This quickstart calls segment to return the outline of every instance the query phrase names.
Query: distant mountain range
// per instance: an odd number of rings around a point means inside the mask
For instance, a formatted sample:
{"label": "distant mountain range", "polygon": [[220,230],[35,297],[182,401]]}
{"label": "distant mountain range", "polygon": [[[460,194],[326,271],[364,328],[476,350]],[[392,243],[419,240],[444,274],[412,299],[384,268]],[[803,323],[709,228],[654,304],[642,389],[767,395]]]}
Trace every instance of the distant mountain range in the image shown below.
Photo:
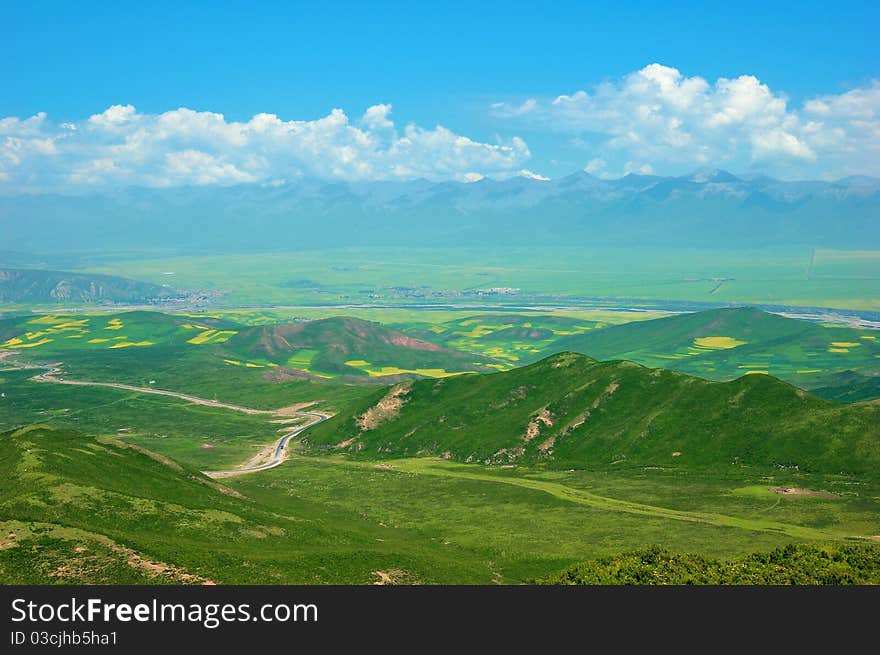
{"label": "distant mountain range", "polygon": [[632,174],[610,181],[581,172],[549,182],[521,176],[502,181],[486,179],[472,183],[416,181],[347,183],[300,180],[277,186],[250,185],[159,189],[134,188],[92,195],[20,195],[0,197],[0,229],[13,249],[26,252],[105,248],[188,248],[229,250],[369,245],[439,246],[520,245],[658,245],[666,247],[756,247],[774,245],[880,248],[880,180],[856,175],[833,182],[813,181],[785,182],[761,176],[746,179],[718,169],[677,177]]}
{"label": "distant mountain range", "polygon": [[170,298],[178,293],[172,288],[115,276],[42,270],[0,268],[0,303],[85,303],[90,304],[147,302]]}

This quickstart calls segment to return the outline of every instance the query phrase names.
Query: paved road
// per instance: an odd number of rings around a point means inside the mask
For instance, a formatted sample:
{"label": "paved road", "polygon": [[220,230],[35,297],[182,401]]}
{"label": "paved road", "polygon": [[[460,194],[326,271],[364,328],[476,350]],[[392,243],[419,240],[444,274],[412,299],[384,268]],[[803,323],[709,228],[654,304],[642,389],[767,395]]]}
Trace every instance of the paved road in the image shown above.
{"label": "paved road", "polygon": [[285,459],[284,455],[289,441],[314,425],[331,417],[329,415],[315,412],[302,412],[299,414],[309,416],[315,419],[308,423],[298,427],[282,436],[276,443],[270,459],[266,462],[257,465],[240,467],[235,469],[220,471],[203,471],[204,474],[213,478],[223,478],[232,477],[267,470],[275,467],[281,464]]}
{"label": "paved road", "polygon": [[[304,416],[312,419],[307,423],[297,427],[285,434],[275,443],[271,456],[267,461],[252,465],[246,465],[230,470],[202,472],[212,478],[232,477],[271,469],[284,462],[286,449],[290,440],[314,425],[330,418],[331,415],[319,412],[311,412],[281,413],[275,410],[256,409],[202,398],[188,394],[149,387],[140,387],[127,384],[66,379],[58,377],[62,370],[56,366],[50,366],[47,370],[35,376],[34,380],[77,386],[97,386],[114,388],[142,393],[167,396],[185,400],[195,404],[232,410],[249,414],[276,415],[288,417],[293,416]],[[17,366],[22,370],[35,367]],[[8,361],[15,366],[18,362]]]}

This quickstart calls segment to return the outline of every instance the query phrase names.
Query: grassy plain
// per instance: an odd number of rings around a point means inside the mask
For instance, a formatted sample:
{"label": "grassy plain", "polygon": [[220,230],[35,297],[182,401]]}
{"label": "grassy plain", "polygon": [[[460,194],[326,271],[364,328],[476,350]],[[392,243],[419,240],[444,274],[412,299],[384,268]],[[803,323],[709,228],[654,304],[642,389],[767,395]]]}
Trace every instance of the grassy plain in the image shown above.
{"label": "grassy plain", "polygon": [[[519,288],[522,294],[561,298],[597,298],[622,301],[634,299],[782,304],[876,310],[880,309],[874,290],[880,275],[880,252],[821,250],[805,248],[753,250],[706,250],[629,248],[570,248],[542,249],[539,257],[530,249],[480,247],[471,249],[345,249],[229,255],[171,256],[145,256],[108,261],[84,268],[89,272],[114,274],[182,288],[217,289],[228,292],[223,302],[238,306],[277,304],[317,305],[347,303],[373,303],[456,302],[487,303],[487,297],[413,295],[412,291],[472,290],[500,287]],[[513,298],[500,297],[491,302],[516,302]]]}

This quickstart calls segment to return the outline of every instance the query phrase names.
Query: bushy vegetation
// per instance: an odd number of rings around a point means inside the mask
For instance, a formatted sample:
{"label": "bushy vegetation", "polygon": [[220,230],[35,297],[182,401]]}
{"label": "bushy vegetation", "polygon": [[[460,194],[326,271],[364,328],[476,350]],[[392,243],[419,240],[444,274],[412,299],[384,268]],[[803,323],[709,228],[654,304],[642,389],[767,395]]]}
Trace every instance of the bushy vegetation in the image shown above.
{"label": "bushy vegetation", "polygon": [[880,545],[856,544],[825,546],[806,544],[790,544],[767,551],[725,561],[707,558],[700,555],[676,553],[655,547],[580,563],[555,574],[534,580],[537,584],[556,585],[853,585],[880,584]]}

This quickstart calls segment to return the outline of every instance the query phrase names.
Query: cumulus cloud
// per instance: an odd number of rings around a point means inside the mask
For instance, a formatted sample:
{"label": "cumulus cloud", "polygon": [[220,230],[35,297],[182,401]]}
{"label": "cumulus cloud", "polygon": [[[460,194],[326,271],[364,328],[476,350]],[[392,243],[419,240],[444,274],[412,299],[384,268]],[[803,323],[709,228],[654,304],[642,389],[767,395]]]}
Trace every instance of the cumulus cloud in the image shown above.
{"label": "cumulus cloud", "polygon": [[284,120],[274,114],[260,113],[245,122],[229,121],[220,113],[182,108],[160,114],[141,114],[131,105],[115,105],[80,122],[55,124],[43,113],[24,119],[13,117],[0,119],[0,184],[8,190],[61,190],[84,186],[131,185],[161,186],[227,184],[251,182],[272,183],[305,175],[328,179],[377,180],[424,178],[435,180],[470,180],[474,175],[513,176],[530,156],[528,145],[519,137],[493,144],[473,140],[439,125],[430,129],[411,124],[399,129],[391,118],[392,105],[382,104],[369,107],[361,118],[354,122],[339,108],[316,120]]}
{"label": "cumulus cloud", "polygon": [[585,170],[592,172],[659,169],[672,170],[705,165],[763,169],[785,176],[831,177],[853,173],[880,174],[880,121],[880,81],[845,93],[813,98],[794,108],[784,94],[773,90],[753,75],[717,79],[713,84],[699,76],[687,77],[674,68],[654,63],[614,81],[602,83],[591,89],[541,100],[532,97],[519,104],[495,103],[490,109],[494,116],[572,135],[572,144],[589,152]]}
{"label": "cumulus cloud", "polygon": [[136,110],[134,106],[130,105],[113,105],[100,114],[92,115],[88,120],[89,124],[96,126],[100,129],[123,124],[131,120],[136,117]]}

